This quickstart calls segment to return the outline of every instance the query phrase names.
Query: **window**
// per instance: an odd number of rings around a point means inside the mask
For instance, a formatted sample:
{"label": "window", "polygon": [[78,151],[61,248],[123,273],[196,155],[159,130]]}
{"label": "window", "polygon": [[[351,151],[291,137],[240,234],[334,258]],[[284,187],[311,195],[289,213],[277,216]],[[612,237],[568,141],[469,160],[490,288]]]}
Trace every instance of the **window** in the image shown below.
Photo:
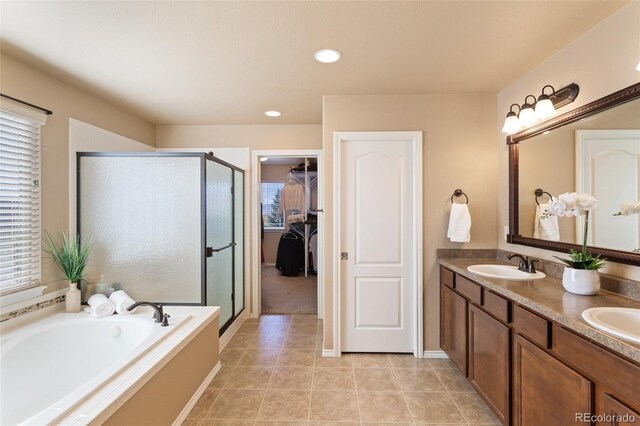
{"label": "window", "polygon": [[0,109],[0,296],[39,285],[41,260],[40,199],[40,127],[42,122]]}
{"label": "window", "polygon": [[263,181],[261,184],[262,196],[262,213],[265,229],[284,229],[284,213],[280,211],[280,201],[284,184],[282,181],[274,182],[267,182]]}

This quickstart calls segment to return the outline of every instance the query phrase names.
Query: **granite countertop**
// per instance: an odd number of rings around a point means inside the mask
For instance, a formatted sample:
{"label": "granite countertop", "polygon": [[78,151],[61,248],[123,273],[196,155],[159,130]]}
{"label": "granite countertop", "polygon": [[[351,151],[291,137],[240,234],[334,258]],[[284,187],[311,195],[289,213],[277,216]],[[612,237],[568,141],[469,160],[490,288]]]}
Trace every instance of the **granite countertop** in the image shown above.
{"label": "granite countertop", "polygon": [[582,319],[581,314],[586,309],[596,307],[624,307],[640,309],[640,301],[635,300],[602,290],[596,296],[582,296],[569,293],[563,289],[561,279],[549,276],[543,279],[526,281],[514,281],[499,279],[486,278],[468,271],[467,267],[476,264],[492,264],[511,265],[501,260],[482,258],[441,258],[438,263],[454,272],[478,283],[498,294],[502,295],[533,311],[538,313],[587,338],[615,352],[640,364],[640,344],[620,339],[600,331],[591,326]]}

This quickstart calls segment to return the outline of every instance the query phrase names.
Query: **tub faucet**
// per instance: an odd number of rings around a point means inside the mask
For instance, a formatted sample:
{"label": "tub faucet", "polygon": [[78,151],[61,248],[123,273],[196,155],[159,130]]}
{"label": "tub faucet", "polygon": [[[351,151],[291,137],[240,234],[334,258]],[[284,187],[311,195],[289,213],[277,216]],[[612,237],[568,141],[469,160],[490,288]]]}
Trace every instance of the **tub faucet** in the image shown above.
{"label": "tub faucet", "polygon": [[520,259],[519,263],[518,270],[528,273],[535,274],[536,272],[534,264],[535,260],[527,257],[525,257],[519,254],[513,254],[508,257],[509,261],[514,258],[518,258]]}
{"label": "tub faucet", "polygon": [[154,313],[153,318],[155,321],[155,323],[160,323],[162,327],[169,325],[168,322],[169,315],[163,313],[163,308],[162,304],[143,301],[135,303],[126,308],[127,311],[130,311],[134,309],[139,306],[149,306],[153,308],[155,312]]}

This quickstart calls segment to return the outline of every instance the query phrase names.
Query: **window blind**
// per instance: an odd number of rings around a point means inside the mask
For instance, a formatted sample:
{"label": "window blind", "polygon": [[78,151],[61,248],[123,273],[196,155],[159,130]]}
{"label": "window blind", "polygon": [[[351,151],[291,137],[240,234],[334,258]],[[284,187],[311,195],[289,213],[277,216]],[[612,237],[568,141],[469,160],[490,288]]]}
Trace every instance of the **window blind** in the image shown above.
{"label": "window blind", "polygon": [[41,249],[40,206],[40,123],[33,119],[0,110],[0,296],[39,285],[40,277]]}

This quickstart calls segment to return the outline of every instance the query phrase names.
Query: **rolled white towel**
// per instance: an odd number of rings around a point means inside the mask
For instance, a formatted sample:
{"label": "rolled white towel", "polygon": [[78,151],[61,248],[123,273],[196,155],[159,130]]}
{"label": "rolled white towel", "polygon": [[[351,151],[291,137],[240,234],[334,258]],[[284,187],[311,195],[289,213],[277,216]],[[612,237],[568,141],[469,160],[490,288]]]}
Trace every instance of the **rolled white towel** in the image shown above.
{"label": "rolled white towel", "polygon": [[130,298],[126,292],[122,290],[119,290],[112,293],[109,299],[115,306],[115,311],[119,314],[130,314],[136,311],[135,310],[131,311],[127,311],[126,308],[134,304],[134,300]]}
{"label": "rolled white towel", "polygon": [[97,318],[112,315],[115,311],[115,305],[103,294],[94,294],[89,298],[87,302],[89,306],[89,311],[93,316]]}

